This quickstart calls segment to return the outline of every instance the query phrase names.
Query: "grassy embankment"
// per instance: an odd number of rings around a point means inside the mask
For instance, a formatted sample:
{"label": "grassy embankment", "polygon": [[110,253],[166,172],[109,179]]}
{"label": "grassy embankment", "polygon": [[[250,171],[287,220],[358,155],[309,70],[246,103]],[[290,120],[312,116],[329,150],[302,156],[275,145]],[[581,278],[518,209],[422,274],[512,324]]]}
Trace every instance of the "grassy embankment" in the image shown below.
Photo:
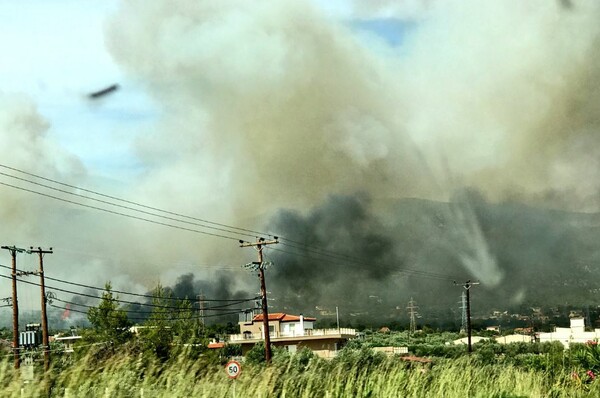
{"label": "grassy embankment", "polygon": [[241,376],[235,381],[228,379],[222,366],[210,365],[200,360],[190,360],[186,355],[180,355],[163,364],[156,360],[140,356],[117,355],[101,360],[89,354],[72,364],[53,369],[46,382],[36,381],[24,386],[12,368],[12,361],[8,357],[0,363],[0,379],[2,383],[1,397],[25,397],[47,396],[48,389],[52,397],[232,397],[235,382],[236,397],[487,397],[571,397],[600,396],[600,383],[583,384],[566,371],[552,373],[508,364],[485,364],[475,358],[439,359],[432,365],[408,364],[395,357],[385,358],[377,354],[354,351],[329,361],[302,355],[277,357],[271,366],[245,364]]}

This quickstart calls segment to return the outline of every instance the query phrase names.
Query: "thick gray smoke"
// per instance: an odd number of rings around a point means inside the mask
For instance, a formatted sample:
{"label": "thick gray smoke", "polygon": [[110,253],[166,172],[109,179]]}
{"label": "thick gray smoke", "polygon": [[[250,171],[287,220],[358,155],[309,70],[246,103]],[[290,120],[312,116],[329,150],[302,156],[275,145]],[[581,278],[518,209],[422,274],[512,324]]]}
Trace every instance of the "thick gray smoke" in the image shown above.
{"label": "thick gray smoke", "polygon": [[[600,280],[595,271],[600,254],[598,226],[600,217],[535,208],[515,203],[491,204],[475,190],[465,190],[454,197],[450,204],[416,199],[404,199],[391,203],[385,216],[373,213],[374,207],[365,196],[332,196],[324,204],[304,213],[283,211],[272,221],[279,231],[296,239],[292,243],[282,237],[282,246],[268,256],[276,262],[268,275],[269,286],[278,308],[287,307],[300,311],[341,307],[344,312],[377,312],[380,317],[393,314],[396,306],[403,310],[410,297],[414,297],[422,306],[422,313],[430,315],[433,309],[454,307],[462,290],[452,283],[454,277],[459,282],[478,277],[482,264],[474,264],[475,269],[465,268],[467,252],[463,233],[457,231],[458,209],[467,209],[477,226],[473,227],[470,220],[458,226],[467,228],[473,240],[486,242],[487,254],[501,270],[497,283],[484,283],[475,289],[476,309],[514,307],[525,301],[531,305],[554,305],[559,304],[582,305],[594,299]],[[349,257],[332,257],[330,252],[343,253]]]}
{"label": "thick gray smoke", "polygon": [[[372,236],[381,243],[377,257],[411,268],[427,267],[428,249],[440,250],[437,270],[446,268],[444,262],[460,265],[455,269],[494,287],[506,280],[508,266],[486,232],[483,219],[470,199],[451,196],[463,186],[473,186],[494,203],[509,200],[573,210],[598,210],[598,184],[594,165],[597,161],[600,89],[596,82],[600,72],[597,48],[600,36],[598,4],[581,1],[566,9],[558,2],[468,1],[459,3],[431,2],[430,6],[391,7],[390,2],[354,3],[353,17],[411,18],[418,23],[405,41],[401,52],[383,51],[380,42],[370,48],[344,25],[322,15],[321,10],[307,2],[201,2],[181,1],[125,2],[109,27],[109,46],[116,59],[164,105],[167,114],[151,137],[139,141],[139,153],[151,167],[139,191],[158,200],[186,207],[189,197],[198,198],[197,206],[234,223],[254,222],[279,208],[295,208],[313,218],[318,215],[350,230],[323,228],[323,233],[336,237],[332,242],[317,238],[328,249],[354,254],[362,246],[353,239],[340,240],[336,232],[352,236],[355,224],[364,225],[358,240],[392,222],[385,217],[391,204],[401,198],[418,197],[452,202],[444,216],[447,233],[442,237],[423,233],[420,251],[382,232]],[[340,295],[362,275],[366,290],[386,289],[380,282],[390,271],[372,266],[353,274],[324,271],[318,277],[306,272],[306,280],[291,278],[293,295],[317,295],[327,286]],[[336,205],[321,204],[331,195],[352,195],[358,191],[367,192],[373,203],[366,220],[350,208],[336,212]],[[291,230],[292,240],[298,233],[292,215],[267,228],[275,232]],[[282,275],[299,273],[312,265],[286,267]],[[186,178],[184,184],[174,185],[175,176]],[[223,252],[206,250],[220,259]],[[161,194],[168,186],[169,196]]]}
{"label": "thick gray smoke", "polygon": [[[349,22],[327,16],[316,3],[295,0],[259,1],[134,0],[123,2],[106,27],[108,49],[129,77],[148,91],[160,109],[160,120],[135,143],[144,172],[121,196],[229,224],[259,229],[266,224],[268,231],[356,259],[366,252],[373,261],[365,264],[342,260],[343,266],[315,263],[301,256],[281,255],[272,277],[292,295],[307,300],[330,302],[353,294],[404,299],[397,291],[414,292],[431,283],[414,275],[396,284],[390,278],[399,268],[476,278],[503,296],[524,297],[525,284],[506,283],[543,266],[585,261],[595,265],[595,246],[582,238],[582,219],[532,207],[579,211],[599,211],[600,51],[600,5],[594,1],[490,1],[432,2],[348,1]],[[115,229],[108,221],[90,222],[90,217],[69,211],[70,222],[86,232],[86,245],[98,244],[120,261],[97,259],[99,269],[150,288],[159,281],[168,284],[200,263],[221,267],[255,260],[233,243],[159,228],[142,228],[138,221],[120,221]],[[399,48],[390,47],[375,35],[361,36],[352,30],[352,21],[385,17],[410,26]],[[75,160],[55,155],[44,163],[46,151],[27,149],[26,162],[65,176],[77,175]],[[231,292],[248,287],[248,279],[240,272],[232,274]],[[24,131],[43,131],[38,119],[25,118]],[[199,280],[214,280],[215,270],[195,274]],[[480,195],[456,195],[467,185]],[[513,240],[521,235],[535,250]],[[566,245],[564,254],[557,256],[554,249]],[[52,231],[62,231],[55,221]]]}
{"label": "thick gray smoke", "polygon": [[402,250],[402,242],[395,236],[372,214],[368,198],[364,197],[335,196],[328,199],[324,204],[313,209],[306,215],[290,211],[282,211],[274,221],[273,226],[291,239],[282,238],[282,246],[269,256],[273,258],[275,265],[271,271],[270,282],[275,296],[282,295],[281,300],[290,303],[296,307],[324,305],[349,304],[355,306],[371,295],[389,295],[394,289],[390,275],[406,267],[406,259],[408,252]]}

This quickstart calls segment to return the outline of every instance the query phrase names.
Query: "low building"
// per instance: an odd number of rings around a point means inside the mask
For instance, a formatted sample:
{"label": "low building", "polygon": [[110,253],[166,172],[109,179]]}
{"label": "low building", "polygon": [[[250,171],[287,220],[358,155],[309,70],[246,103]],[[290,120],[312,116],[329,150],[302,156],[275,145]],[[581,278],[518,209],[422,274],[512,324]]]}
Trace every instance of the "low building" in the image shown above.
{"label": "low building", "polygon": [[381,352],[387,355],[387,356],[398,355],[408,355],[409,351],[408,352],[408,347],[404,346],[400,347],[394,346],[386,346],[382,347],[373,347],[374,352]]}
{"label": "low building", "polygon": [[223,342],[221,342],[211,341],[207,346],[208,349],[221,349],[225,347],[225,343]]}
{"label": "low building", "polygon": [[54,342],[60,343],[64,344],[64,352],[70,353],[74,352],[74,344],[83,338],[81,337],[83,336],[55,336],[53,339]]}
{"label": "low building", "polygon": [[[308,348],[321,357],[331,358],[344,346],[349,339],[356,337],[356,330],[346,328],[324,329],[313,329],[316,318],[292,315],[284,313],[273,313],[268,316],[269,333],[271,344],[278,347],[283,347],[292,353],[301,348]],[[264,340],[263,315],[259,314],[254,316],[250,319],[239,321],[240,334],[228,335],[229,344],[241,344],[243,356],[257,343]]]}
{"label": "low building", "polygon": [[[491,339],[487,337],[476,336],[472,336],[471,339],[471,343],[474,344],[482,341],[489,340]],[[468,337],[464,337],[453,341],[453,344],[458,345],[467,345],[468,343]]]}
{"label": "low building", "polygon": [[555,328],[553,332],[545,333],[539,333],[538,337],[540,342],[547,342],[558,341],[568,348],[571,343],[585,343],[589,341],[598,341],[600,338],[600,329],[595,329],[589,332],[585,331],[585,320],[581,317],[570,319],[570,328]]}
{"label": "low building", "polygon": [[500,344],[508,344],[521,342],[530,343],[535,341],[535,337],[531,335],[517,334],[510,334],[512,335],[500,336],[495,337],[496,342]]}

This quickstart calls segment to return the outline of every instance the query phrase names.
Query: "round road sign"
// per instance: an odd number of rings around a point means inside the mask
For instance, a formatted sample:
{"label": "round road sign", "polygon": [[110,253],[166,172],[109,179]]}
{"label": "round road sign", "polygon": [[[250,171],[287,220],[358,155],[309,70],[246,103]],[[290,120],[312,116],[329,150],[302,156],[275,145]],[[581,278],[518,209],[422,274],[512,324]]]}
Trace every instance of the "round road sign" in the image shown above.
{"label": "round road sign", "polygon": [[227,374],[229,378],[233,378],[234,379],[238,377],[240,375],[241,371],[241,366],[239,362],[235,361],[231,361],[226,364],[225,369]]}

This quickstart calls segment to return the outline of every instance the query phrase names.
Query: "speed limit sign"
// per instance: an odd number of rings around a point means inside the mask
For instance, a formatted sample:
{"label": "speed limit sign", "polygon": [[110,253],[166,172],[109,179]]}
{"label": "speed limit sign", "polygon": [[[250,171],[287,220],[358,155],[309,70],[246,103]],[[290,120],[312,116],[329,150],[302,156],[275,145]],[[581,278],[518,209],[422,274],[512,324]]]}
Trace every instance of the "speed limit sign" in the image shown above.
{"label": "speed limit sign", "polygon": [[225,369],[227,374],[229,378],[235,379],[236,378],[240,375],[241,371],[241,365],[236,361],[231,361],[226,364]]}

